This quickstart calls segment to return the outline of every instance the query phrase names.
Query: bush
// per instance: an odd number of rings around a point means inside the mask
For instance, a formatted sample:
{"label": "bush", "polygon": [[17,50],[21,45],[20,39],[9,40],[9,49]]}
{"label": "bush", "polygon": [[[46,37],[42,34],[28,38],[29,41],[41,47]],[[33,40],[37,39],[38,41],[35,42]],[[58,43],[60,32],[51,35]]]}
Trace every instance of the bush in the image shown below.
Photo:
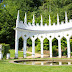
{"label": "bush", "polygon": [[47,38],[45,38],[43,44],[43,49],[45,50],[49,50],[49,42]]}
{"label": "bush", "polygon": [[52,50],[53,56],[57,56],[58,54],[57,46],[55,44],[52,48]]}
{"label": "bush", "polygon": [[44,44],[43,46],[44,50],[49,50],[49,48],[48,44]]}
{"label": "bush", "polygon": [[71,51],[71,55],[72,57],[72,53]]}
{"label": "bush", "polygon": [[10,46],[9,44],[2,44],[2,49],[3,57],[6,57],[6,54],[9,53],[11,52],[9,52]]}
{"label": "bush", "polygon": [[63,50],[65,51],[62,51],[62,55],[65,56],[67,55],[67,50]]}
{"label": "bush", "polygon": [[31,47],[32,45],[32,41],[29,37],[27,40],[27,46]]}
{"label": "bush", "polygon": [[63,56],[66,56],[66,53],[64,51]]}
{"label": "bush", "polygon": [[41,50],[41,45],[39,43],[36,47],[36,52],[42,51]]}

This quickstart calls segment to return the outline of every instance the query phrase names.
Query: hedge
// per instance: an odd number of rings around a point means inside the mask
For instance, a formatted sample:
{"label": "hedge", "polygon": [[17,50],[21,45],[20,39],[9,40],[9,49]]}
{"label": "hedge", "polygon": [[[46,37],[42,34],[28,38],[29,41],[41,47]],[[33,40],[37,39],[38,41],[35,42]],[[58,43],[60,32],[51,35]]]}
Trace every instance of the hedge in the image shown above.
{"label": "hedge", "polygon": [[2,51],[3,57],[6,57],[6,54],[11,52],[8,50],[10,49],[10,45],[8,44],[3,43],[2,46]]}

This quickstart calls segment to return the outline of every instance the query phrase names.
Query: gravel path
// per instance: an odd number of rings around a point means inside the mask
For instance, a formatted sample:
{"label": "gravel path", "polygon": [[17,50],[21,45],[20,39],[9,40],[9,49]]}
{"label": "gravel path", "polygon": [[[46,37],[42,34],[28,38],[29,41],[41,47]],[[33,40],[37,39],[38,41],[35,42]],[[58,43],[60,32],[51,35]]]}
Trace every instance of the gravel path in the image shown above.
{"label": "gravel path", "polygon": [[[41,54],[35,53],[35,58],[40,58],[41,56]],[[44,57],[48,57],[50,55],[45,55],[44,53]],[[32,58],[32,55],[27,57],[25,58]],[[26,53],[32,54],[33,53],[28,51]]]}

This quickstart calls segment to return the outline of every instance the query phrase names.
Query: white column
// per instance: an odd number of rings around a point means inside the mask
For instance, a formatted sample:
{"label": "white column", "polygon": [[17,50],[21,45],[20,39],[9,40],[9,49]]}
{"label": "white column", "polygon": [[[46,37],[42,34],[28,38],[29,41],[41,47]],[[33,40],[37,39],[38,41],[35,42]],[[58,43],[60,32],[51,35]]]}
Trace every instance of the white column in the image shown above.
{"label": "white column", "polygon": [[18,48],[19,40],[17,35],[17,31],[16,29],[15,41],[15,58],[18,58]]}
{"label": "white column", "polygon": [[43,58],[43,40],[41,40],[41,58]]}
{"label": "white column", "polygon": [[58,48],[59,58],[61,58],[61,39],[58,39]]}
{"label": "white column", "polygon": [[68,37],[67,39],[67,55],[69,59],[70,57],[70,41]]}
{"label": "white column", "polygon": [[32,40],[32,57],[35,58],[35,40]]}
{"label": "white column", "polygon": [[24,53],[23,57],[26,58],[26,49],[27,41],[28,40],[24,39],[23,44],[23,55]]}
{"label": "white column", "polygon": [[0,44],[0,61],[3,57],[2,50],[2,44]]}
{"label": "white column", "polygon": [[3,57],[1,50],[0,51],[0,61]]}
{"label": "white column", "polygon": [[52,40],[49,40],[49,44],[50,52],[50,58],[52,58]]}

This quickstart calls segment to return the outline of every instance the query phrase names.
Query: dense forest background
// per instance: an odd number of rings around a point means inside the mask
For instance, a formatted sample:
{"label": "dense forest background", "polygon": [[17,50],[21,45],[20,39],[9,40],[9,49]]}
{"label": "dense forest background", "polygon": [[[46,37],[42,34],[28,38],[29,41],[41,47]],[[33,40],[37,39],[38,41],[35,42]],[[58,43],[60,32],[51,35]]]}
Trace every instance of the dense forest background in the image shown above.
{"label": "dense forest background", "polygon": [[[57,23],[57,13],[58,13],[60,18],[60,22],[63,21],[65,22],[65,11],[67,11],[68,16],[68,20],[71,19],[72,19],[72,0],[3,0],[2,4],[1,2],[0,5],[0,43],[5,43],[10,44],[11,49],[14,49],[15,41],[15,32],[13,28],[15,28],[17,15],[18,10],[20,10],[20,20],[24,21],[22,20],[24,20],[24,15],[26,11],[27,15],[27,21],[32,23],[32,17],[34,13],[35,16],[35,23],[40,23],[40,16],[43,15],[43,24],[46,23],[48,24],[49,22],[49,14],[51,17],[51,23],[54,24],[52,23]],[[62,41],[63,47],[63,48],[66,47],[66,40],[64,41]],[[31,46],[31,42],[29,38],[28,45]],[[48,40],[44,40],[44,44],[48,43]],[[55,39],[52,41],[55,43],[57,43],[57,40]],[[47,49],[48,44],[47,46],[45,45]],[[61,39],[64,40],[64,39],[65,38]],[[23,41],[19,42],[21,43]],[[39,47],[39,46],[40,45],[36,46]],[[57,45],[54,47],[55,48]],[[21,40],[23,39],[19,39]]]}

